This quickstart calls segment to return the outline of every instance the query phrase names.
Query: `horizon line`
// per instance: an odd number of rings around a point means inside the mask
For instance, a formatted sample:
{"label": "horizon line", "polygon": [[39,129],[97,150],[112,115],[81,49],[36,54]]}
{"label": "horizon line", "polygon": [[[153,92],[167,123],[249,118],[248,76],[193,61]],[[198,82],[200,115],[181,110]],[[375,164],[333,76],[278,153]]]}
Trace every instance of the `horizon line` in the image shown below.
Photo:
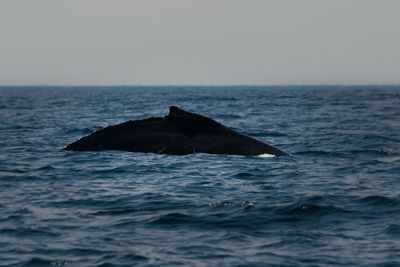
{"label": "horizon line", "polygon": [[58,85],[56,84],[50,85],[3,85],[0,84],[0,87],[291,87],[289,86],[298,87],[358,87],[365,87],[382,86],[393,87],[400,86],[400,84],[285,84],[287,85],[281,84],[256,84],[258,85],[252,84],[243,84],[233,85],[235,84],[217,85],[207,84],[203,85],[197,84],[175,85],[171,84],[159,85],[138,85],[121,84],[99,85],[94,84],[92,85],[81,85],[77,84],[73,85]]}

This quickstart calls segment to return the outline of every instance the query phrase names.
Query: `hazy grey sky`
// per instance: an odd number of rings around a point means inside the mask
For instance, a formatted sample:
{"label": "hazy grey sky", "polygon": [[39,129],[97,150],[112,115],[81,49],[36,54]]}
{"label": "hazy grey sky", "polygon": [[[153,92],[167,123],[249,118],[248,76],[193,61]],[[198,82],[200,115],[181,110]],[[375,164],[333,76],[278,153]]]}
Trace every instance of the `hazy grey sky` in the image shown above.
{"label": "hazy grey sky", "polygon": [[400,84],[400,0],[394,0],[243,0],[142,0],[0,0],[0,85],[109,85],[113,84],[144,85],[225,85],[248,84],[252,85],[287,84]]}

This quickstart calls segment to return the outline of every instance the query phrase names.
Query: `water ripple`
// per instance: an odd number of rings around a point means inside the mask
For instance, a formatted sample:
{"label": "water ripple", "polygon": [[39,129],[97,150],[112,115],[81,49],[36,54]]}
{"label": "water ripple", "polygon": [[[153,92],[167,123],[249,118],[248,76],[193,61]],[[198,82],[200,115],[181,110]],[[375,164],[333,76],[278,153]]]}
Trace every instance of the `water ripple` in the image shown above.
{"label": "water ripple", "polygon": [[[48,87],[0,88],[0,234],[0,265],[15,266],[261,266],[267,264],[273,266],[396,266],[400,262],[398,245],[400,213],[399,187],[400,123],[400,87],[322,87],[316,86],[294,87],[250,87],[117,87]],[[269,158],[198,154],[177,156],[109,151],[83,153],[63,151],[63,146],[100,128],[126,121],[166,114],[171,104],[211,117],[235,129],[287,151],[292,156]]]}

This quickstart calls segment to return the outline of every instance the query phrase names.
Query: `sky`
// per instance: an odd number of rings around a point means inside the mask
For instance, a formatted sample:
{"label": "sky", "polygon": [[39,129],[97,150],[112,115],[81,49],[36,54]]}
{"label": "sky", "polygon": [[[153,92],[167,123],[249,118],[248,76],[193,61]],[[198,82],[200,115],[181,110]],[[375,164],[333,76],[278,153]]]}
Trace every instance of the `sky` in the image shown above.
{"label": "sky", "polygon": [[9,0],[0,0],[0,85],[254,85],[303,85],[326,84],[360,85],[371,84],[400,84],[400,1],[395,0],[191,0]]}

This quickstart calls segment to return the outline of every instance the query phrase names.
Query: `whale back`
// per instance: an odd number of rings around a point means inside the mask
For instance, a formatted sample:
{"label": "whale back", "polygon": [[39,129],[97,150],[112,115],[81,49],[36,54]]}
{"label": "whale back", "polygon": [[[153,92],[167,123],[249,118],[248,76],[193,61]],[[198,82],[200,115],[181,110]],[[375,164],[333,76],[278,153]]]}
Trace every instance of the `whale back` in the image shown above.
{"label": "whale back", "polygon": [[122,150],[134,152],[169,154],[182,155],[196,152],[214,154],[255,155],[263,154],[286,155],[286,153],[269,145],[233,130],[205,116],[183,110],[175,106],[171,106],[167,115],[163,117],[152,118],[130,121],[101,129],[70,144],[65,147],[66,150],[88,151],[111,150]]}

